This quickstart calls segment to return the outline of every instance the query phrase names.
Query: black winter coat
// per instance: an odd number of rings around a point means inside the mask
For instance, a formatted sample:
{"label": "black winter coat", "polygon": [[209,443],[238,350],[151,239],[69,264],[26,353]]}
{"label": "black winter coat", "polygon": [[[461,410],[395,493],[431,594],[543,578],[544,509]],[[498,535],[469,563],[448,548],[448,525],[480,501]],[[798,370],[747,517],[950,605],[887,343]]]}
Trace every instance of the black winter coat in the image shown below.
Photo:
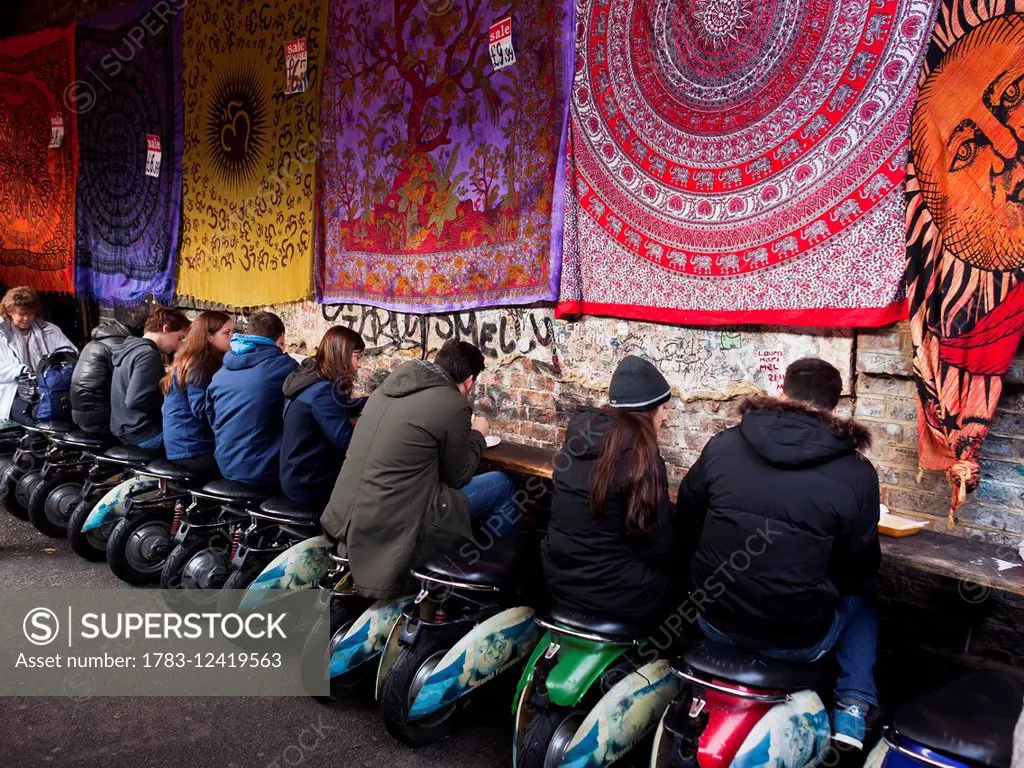
{"label": "black winter coat", "polygon": [[877,530],[880,506],[878,475],[870,462],[857,452],[870,444],[870,434],[860,425],[790,401],[756,397],[741,404],[742,423],[713,437],[681,485],[676,514],[686,540],[698,542],[691,569],[693,591],[689,603],[715,628],[752,647],[787,649],[808,647],[825,637],[841,597],[867,593],[876,577],[881,559]]}
{"label": "black winter coat", "polygon": [[[645,534],[628,535],[626,527],[627,499],[620,482],[613,483],[601,519],[595,519],[591,511],[589,487],[591,475],[612,422],[610,417],[595,411],[581,411],[569,421],[565,444],[553,461],[554,494],[548,534],[541,546],[545,577],[553,600],[559,606],[610,619],[633,622],[643,622],[660,618],[655,616],[669,591],[671,579],[669,565],[673,547],[673,512],[668,494],[665,466],[659,455],[659,470],[664,488],[655,529]],[[623,453],[619,465],[624,473],[632,454],[629,450]]]}
{"label": "black winter coat", "polygon": [[83,431],[95,434],[109,434],[111,382],[113,373],[112,351],[122,344],[125,339],[132,335],[128,327],[119,321],[114,320],[102,324],[93,329],[90,342],[84,347],[73,372],[70,393],[73,421]]}

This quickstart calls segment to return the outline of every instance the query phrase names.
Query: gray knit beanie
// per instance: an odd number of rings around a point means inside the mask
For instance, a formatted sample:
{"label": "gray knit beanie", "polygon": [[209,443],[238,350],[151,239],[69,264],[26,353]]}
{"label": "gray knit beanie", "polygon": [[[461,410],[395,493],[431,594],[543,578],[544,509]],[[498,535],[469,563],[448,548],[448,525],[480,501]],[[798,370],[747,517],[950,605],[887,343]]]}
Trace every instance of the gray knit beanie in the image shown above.
{"label": "gray knit beanie", "polygon": [[671,389],[668,382],[651,362],[636,356],[627,356],[617,366],[612,376],[609,393],[611,407],[625,411],[640,412],[653,410],[670,399]]}

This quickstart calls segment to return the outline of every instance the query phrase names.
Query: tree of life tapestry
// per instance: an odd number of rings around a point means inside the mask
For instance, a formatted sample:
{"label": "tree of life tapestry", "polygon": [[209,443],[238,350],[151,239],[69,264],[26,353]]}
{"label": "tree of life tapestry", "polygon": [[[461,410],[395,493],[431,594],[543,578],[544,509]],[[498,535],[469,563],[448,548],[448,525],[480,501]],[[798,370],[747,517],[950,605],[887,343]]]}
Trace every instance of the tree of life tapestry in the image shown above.
{"label": "tree of life tapestry", "polygon": [[580,0],[577,21],[577,58],[571,103],[569,175],[559,316],[587,313],[693,324],[756,323],[849,327],[884,324],[905,316],[903,219],[906,148],[917,74],[936,8],[930,0]]}
{"label": "tree of life tapestry", "polygon": [[[269,0],[257,4],[242,0],[192,0],[186,8],[183,53],[185,120],[183,171],[183,216],[178,295],[237,308],[300,300],[310,295],[314,245],[314,213],[320,70],[326,0]],[[285,53],[305,46],[306,78],[295,78],[294,57]]]}
{"label": "tree of life tapestry", "polygon": [[[316,294],[323,302],[354,302],[410,312],[443,311],[493,305],[525,304],[557,298],[561,255],[568,103],[573,51],[572,0],[532,0],[522,5],[503,0],[402,0],[391,3],[334,0],[331,4],[329,29],[334,46],[328,59],[324,90],[319,209],[322,236]],[[501,44],[505,31],[511,34],[511,52]]]}
{"label": "tree of life tapestry", "polygon": [[949,523],[980,479],[979,454],[1002,390],[1001,376],[1009,369],[1024,330],[1024,98],[1024,2],[944,0],[920,79],[920,92],[912,119],[911,152],[907,186],[908,275],[919,404],[919,460],[922,468],[945,471],[953,489]]}
{"label": "tree of life tapestry", "polygon": [[78,161],[76,115],[64,101],[74,77],[74,26],[0,40],[0,282],[6,285],[29,285],[39,290],[69,293],[73,290],[73,275],[76,173]]}
{"label": "tree of life tapestry", "polygon": [[153,295],[160,302],[168,302],[174,293],[175,259],[179,245],[181,202],[182,115],[180,71],[181,15],[162,14],[155,0],[143,0],[87,17],[78,24],[76,41],[77,101],[80,154],[78,181],[76,244],[76,288],[78,295],[117,304],[134,305]]}

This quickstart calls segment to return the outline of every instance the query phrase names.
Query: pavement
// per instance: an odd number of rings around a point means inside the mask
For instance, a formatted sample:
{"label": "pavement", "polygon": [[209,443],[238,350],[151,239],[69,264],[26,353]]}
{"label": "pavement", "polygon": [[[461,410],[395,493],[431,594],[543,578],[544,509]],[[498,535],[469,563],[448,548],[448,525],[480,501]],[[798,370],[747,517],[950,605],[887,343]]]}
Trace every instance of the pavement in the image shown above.
{"label": "pavement", "polygon": [[[456,735],[438,744],[413,750],[391,739],[377,716],[371,693],[340,705],[326,706],[308,698],[278,697],[255,698],[95,697],[83,701],[52,697],[0,697],[0,767],[13,768],[46,766],[188,768],[216,765],[220,768],[320,766],[395,766],[459,768],[473,766],[505,766],[511,763],[512,726],[509,696],[490,695],[483,689]],[[105,563],[88,563],[73,553],[64,541],[45,538],[30,525],[0,511],[0,589],[95,588],[129,588],[112,575]]]}

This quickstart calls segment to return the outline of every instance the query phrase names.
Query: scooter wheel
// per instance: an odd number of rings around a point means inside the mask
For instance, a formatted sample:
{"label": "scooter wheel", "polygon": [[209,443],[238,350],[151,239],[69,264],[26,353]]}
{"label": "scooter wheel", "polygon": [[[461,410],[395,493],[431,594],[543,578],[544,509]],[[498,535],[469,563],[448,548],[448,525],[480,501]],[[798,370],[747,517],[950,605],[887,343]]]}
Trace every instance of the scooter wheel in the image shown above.
{"label": "scooter wheel", "polygon": [[400,742],[414,747],[425,746],[436,742],[450,735],[456,726],[456,704],[452,704],[433,715],[413,721],[408,720],[409,710],[417,695],[451,645],[432,636],[428,633],[422,633],[411,647],[404,647],[399,653],[381,688],[380,697],[380,711],[387,731]]}
{"label": "scooter wheel", "polygon": [[130,585],[137,586],[158,582],[165,563],[172,549],[172,541],[170,537],[170,526],[173,510],[151,508],[129,518],[122,518],[116,525],[107,542],[106,549],[107,562],[115,576]]}
{"label": "scooter wheel", "polygon": [[15,497],[18,504],[27,511],[29,507],[32,493],[35,488],[44,481],[41,470],[33,470],[24,474],[18,481],[15,487]]}
{"label": "scooter wheel", "polygon": [[82,527],[92,510],[93,504],[87,499],[80,496],[77,502],[69,501],[72,510],[67,529],[67,537],[72,550],[81,557],[87,560],[95,562],[104,560],[106,556],[106,542],[112,529],[110,524],[88,531],[83,531]]}
{"label": "scooter wheel", "polygon": [[[185,571],[193,559],[208,549],[211,557],[224,556],[229,542],[223,532],[218,530],[209,535],[195,535],[187,536],[185,540],[176,546],[167,559],[161,572],[160,583],[161,589],[170,590],[176,590],[188,587]],[[210,584],[210,589],[220,589],[217,585]]]}
{"label": "scooter wheel", "polygon": [[320,703],[330,705],[346,698],[363,685],[376,667],[372,664],[365,664],[344,675],[330,680],[329,695],[316,695],[311,692],[321,689],[320,685],[328,671],[331,656],[368,603],[352,596],[343,599],[335,598],[331,602],[330,623],[327,629],[328,641],[326,647],[316,640],[324,622],[322,618],[317,620],[306,640],[301,656],[301,677],[305,690]]}
{"label": "scooter wheel", "polygon": [[15,492],[19,470],[12,457],[8,456],[0,460],[0,507],[19,519],[28,520],[27,511],[17,503]]}
{"label": "scooter wheel", "polygon": [[521,742],[517,747],[515,768],[546,768],[559,765],[580,724],[585,716],[584,712],[559,708],[548,711],[536,713],[530,722]]}
{"label": "scooter wheel", "polygon": [[[78,497],[75,492],[81,490],[81,485],[64,482],[61,478],[52,478],[35,484],[32,488],[28,500],[27,511],[29,520],[40,533],[53,538],[65,538],[67,534],[67,527],[74,504]],[[71,488],[71,494],[65,492],[56,497],[53,496],[59,488]]]}

